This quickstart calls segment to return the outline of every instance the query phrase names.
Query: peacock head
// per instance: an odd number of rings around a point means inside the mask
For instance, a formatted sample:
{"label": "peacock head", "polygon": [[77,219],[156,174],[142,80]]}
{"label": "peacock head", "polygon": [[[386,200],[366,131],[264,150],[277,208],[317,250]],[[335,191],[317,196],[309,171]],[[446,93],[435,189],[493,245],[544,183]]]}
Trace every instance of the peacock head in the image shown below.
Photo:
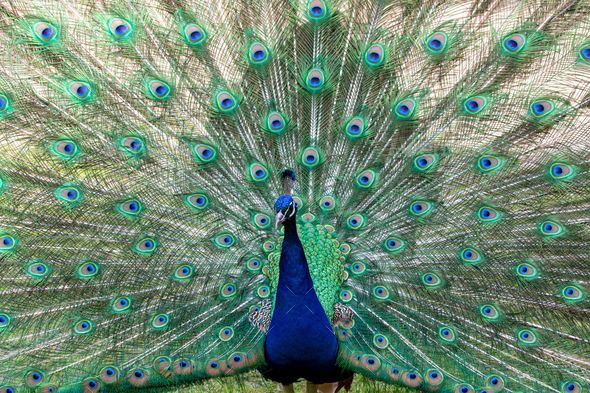
{"label": "peacock head", "polygon": [[274,206],[276,214],[275,221],[275,228],[278,228],[282,224],[290,220],[294,220],[296,214],[297,208],[292,195],[294,182],[296,181],[296,175],[294,171],[290,169],[287,169],[282,172],[283,188],[284,194],[277,199]]}
{"label": "peacock head", "polygon": [[275,227],[277,230],[280,225],[290,220],[294,220],[296,213],[297,209],[293,197],[289,194],[284,194],[279,197],[276,201],[274,206],[276,212],[275,223]]}

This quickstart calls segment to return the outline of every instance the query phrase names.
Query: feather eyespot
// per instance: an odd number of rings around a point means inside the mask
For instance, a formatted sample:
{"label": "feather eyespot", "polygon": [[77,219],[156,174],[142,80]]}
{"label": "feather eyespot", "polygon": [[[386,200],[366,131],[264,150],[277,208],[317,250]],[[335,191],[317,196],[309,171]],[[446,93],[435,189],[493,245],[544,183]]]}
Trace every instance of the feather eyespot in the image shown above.
{"label": "feather eyespot", "polygon": [[54,25],[50,23],[46,22],[36,22],[32,27],[33,33],[35,37],[40,44],[45,45],[54,43],[58,40],[59,32],[58,28]]}
{"label": "feather eyespot", "polygon": [[236,239],[234,235],[228,232],[222,232],[215,236],[211,239],[214,246],[221,249],[228,249],[233,246],[236,242]]}
{"label": "feather eyespot", "polygon": [[303,149],[300,155],[299,162],[305,167],[309,169],[315,168],[322,164],[323,160],[323,155],[320,149],[317,147],[310,146]]}
{"label": "feather eyespot", "polygon": [[423,153],[414,157],[412,161],[412,168],[416,171],[420,173],[428,173],[433,171],[437,166],[441,157],[437,154],[431,153]]}
{"label": "feather eyespot", "polygon": [[366,65],[372,68],[380,67],[385,62],[385,58],[386,52],[384,47],[380,44],[373,44],[365,51],[364,60]]}
{"label": "feather eyespot", "polygon": [[318,68],[314,68],[309,70],[305,78],[305,85],[308,91],[314,93],[321,91],[325,86],[326,81],[324,72]]}
{"label": "feather eyespot", "polygon": [[133,369],[128,373],[127,378],[130,384],[136,387],[140,387],[146,385],[149,380],[149,376],[148,372],[142,369],[138,368],[134,369]]}
{"label": "feather eyespot", "polygon": [[377,184],[378,177],[378,173],[374,170],[370,169],[365,169],[356,175],[354,179],[354,183],[357,188],[362,189],[369,189],[373,187]]}
{"label": "feather eyespot", "polygon": [[530,261],[526,261],[517,264],[514,268],[514,272],[519,279],[526,281],[531,281],[539,278],[541,273],[539,268],[534,262]]}
{"label": "feather eyespot", "polygon": [[248,51],[248,60],[251,64],[256,65],[262,65],[268,62],[270,58],[270,52],[268,48],[261,42],[254,42],[249,46]]}
{"label": "feather eyespot", "polygon": [[162,314],[157,314],[152,317],[151,320],[151,327],[157,330],[165,330],[168,326],[170,321],[170,317],[169,315],[165,313],[160,313]]}
{"label": "feather eyespot", "polygon": [[226,283],[222,285],[220,289],[220,293],[221,297],[227,299],[235,297],[237,293],[237,287],[235,283]]}
{"label": "feather eyespot", "polygon": [[386,349],[389,345],[389,341],[387,337],[381,334],[375,334],[373,337],[373,345],[379,349]]}
{"label": "feather eyespot", "polygon": [[108,30],[111,37],[116,41],[124,41],[130,39],[133,35],[133,27],[129,21],[125,19],[117,17],[114,17],[109,20],[108,25]]}
{"label": "feather eyespot", "polygon": [[249,272],[254,273],[258,273],[260,272],[263,265],[263,264],[260,259],[261,258],[255,257],[251,257],[253,258],[249,258],[246,262],[246,268]]}
{"label": "feather eyespot", "polygon": [[130,311],[132,303],[132,301],[130,297],[126,296],[121,296],[114,298],[112,302],[111,303],[111,310],[116,313],[124,313]]}
{"label": "feather eyespot", "polygon": [[457,341],[458,337],[456,330],[452,327],[447,325],[442,325],[444,326],[439,326],[438,331],[438,336],[440,340],[443,344],[453,344]]}
{"label": "feather eyespot", "polygon": [[347,122],[344,127],[344,134],[351,140],[355,140],[360,138],[366,135],[366,122],[364,118],[360,116],[351,117]]}
{"label": "feather eyespot", "polygon": [[36,259],[27,264],[25,271],[31,278],[39,280],[45,278],[51,273],[51,269],[49,265],[37,259]]}
{"label": "feather eyespot", "polygon": [[0,331],[6,330],[11,324],[12,322],[12,318],[9,314],[0,312]]}
{"label": "feather eyespot", "polygon": [[531,103],[529,109],[530,113],[533,117],[538,119],[543,118],[551,114],[555,109],[555,104],[550,100],[543,99],[539,100],[536,100]]}
{"label": "feather eyespot", "polygon": [[0,393],[16,393],[16,389],[12,386],[8,385],[0,385]]}
{"label": "feather eyespot", "polygon": [[552,180],[564,181],[568,181],[572,179],[576,174],[576,170],[574,166],[562,162],[558,162],[550,165],[547,172]]}
{"label": "feather eyespot", "polygon": [[206,41],[207,37],[207,32],[203,27],[198,24],[194,23],[189,23],[184,26],[183,31],[183,37],[186,43],[190,46],[197,47],[201,45]]}
{"label": "feather eyespot", "polygon": [[435,206],[433,202],[425,200],[416,200],[410,203],[409,210],[410,215],[419,219],[426,218],[431,215],[434,210]]}
{"label": "feather eyespot", "polygon": [[315,22],[319,22],[326,19],[329,15],[330,11],[325,1],[321,0],[309,0],[307,6],[307,16],[310,21]]}
{"label": "feather eyespot", "polygon": [[117,382],[121,376],[119,369],[113,366],[107,366],[103,368],[102,368],[100,372],[100,379],[106,384],[112,384]]}
{"label": "feather eyespot", "polygon": [[527,43],[527,39],[525,35],[521,34],[511,34],[507,36],[502,40],[502,47],[507,54],[513,56],[517,55],[523,50]]}
{"label": "feather eyespot", "polygon": [[64,203],[65,206],[70,207],[74,207],[78,205],[82,200],[82,194],[81,190],[77,187],[72,185],[65,185],[60,187],[59,187],[54,191],[54,195],[57,200]]}
{"label": "feather eyespot", "polygon": [[94,327],[94,323],[86,318],[75,323],[73,326],[74,333],[78,334],[79,335],[86,335],[91,333]]}
{"label": "feather eyespot", "polygon": [[266,166],[261,163],[251,163],[248,168],[247,176],[249,180],[255,183],[263,183],[267,181],[269,176],[269,172]]}
{"label": "feather eyespot", "polygon": [[194,157],[198,164],[206,164],[214,162],[218,158],[218,153],[217,149],[213,146],[209,144],[205,143],[199,143],[192,146],[192,150],[194,154]]}
{"label": "feather eyespot", "polygon": [[502,169],[505,164],[505,158],[488,154],[480,156],[477,160],[476,167],[481,173],[486,174],[493,174]]}
{"label": "feather eyespot", "polygon": [[559,223],[555,221],[551,220],[547,220],[538,224],[538,230],[541,235],[548,239],[556,238],[564,235],[566,232],[565,228]]}
{"label": "feather eyespot", "polygon": [[339,294],[339,299],[344,303],[349,303],[353,298],[353,292],[350,290],[346,289],[342,289]]}
{"label": "feather eyespot", "polygon": [[263,129],[268,132],[278,135],[282,133],[287,129],[288,121],[285,116],[281,113],[277,111],[270,111],[265,118]]}
{"label": "feather eyespot", "polygon": [[414,370],[409,370],[411,371],[406,371],[402,373],[401,377],[401,381],[407,386],[413,388],[418,387],[422,382],[422,376],[418,372]]}
{"label": "feather eyespot", "polygon": [[481,113],[488,105],[488,98],[484,96],[473,96],[464,100],[463,104],[463,108],[466,114],[471,115],[475,115]]}
{"label": "feather eyespot", "polygon": [[230,114],[234,112],[238,107],[239,103],[236,97],[232,92],[228,91],[220,91],[215,97],[215,104],[218,111],[225,114]]}
{"label": "feather eyespot", "polygon": [[481,316],[486,320],[490,322],[496,322],[500,320],[502,316],[501,312],[500,311],[497,307],[497,306],[490,304],[484,304],[478,307],[478,309]]}
{"label": "feather eyespot", "polygon": [[407,245],[406,241],[399,237],[395,236],[391,236],[387,238],[386,238],[383,244],[384,250],[392,254],[397,254],[401,252],[406,249]]}
{"label": "feather eyespot", "polygon": [[373,287],[371,292],[374,298],[378,300],[385,300],[389,299],[390,295],[390,293],[388,289],[384,286],[381,285],[377,285]]}
{"label": "feather eyespot", "polygon": [[331,195],[326,195],[321,198],[318,203],[321,210],[326,213],[333,211],[336,207],[337,203],[337,201],[335,197]]}
{"label": "feather eyespot", "polygon": [[149,80],[145,83],[146,95],[150,98],[157,101],[163,101],[169,99],[172,93],[172,88],[166,81],[155,79],[151,79],[153,80]]}
{"label": "feather eyespot", "polygon": [[447,46],[448,39],[446,33],[442,32],[435,32],[426,38],[425,43],[425,48],[428,54],[433,55],[438,55],[443,54]]}
{"label": "feather eyespot", "polygon": [[588,44],[586,44],[580,48],[578,52],[579,59],[583,62],[587,64],[590,64],[590,45]]}
{"label": "feather eyespot", "polygon": [[465,383],[461,383],[461,384],[456,385],[453,390],[453,393],[475,393],[475,389],[469,384]]}
{"label": "feather eyespot", "polygon": [[351,273],[355,276],[359,276],[363,275],[366,271],[367,269],[366,265],[363,262],[357,261],[355,262],[354,262],[350,265],[350,269]]}
{"label": "feather eyespot", "polygon": [[227,341],[231,340],[234,336],[234,329],[231,327],[227,326],[220,329],[218,336],[222,341]]}
{"label": "feather eyespot", "polygon": [[71,160],[77,157],[80,151],[79,147],[75,141],[67,139],[59,140],[52,143],[50,147],[50,150],[54,155],[63,160]]}
{"label": "feather eyespot", "polygon": [[580,383],[576,381],[567,381],[562,383],[561,387],[561,391],[564,393],[582,393],[582,387]]}
{"label": "feather eyespot", "polygon": [[18,238],[11,234],[5,233],[4,234],[0,234],[0,253],[9,253],[13,251],[17,247],[18,243],[19,243]]}
{"label": "feather eyespot", "polygon": [[25,375],[25,382],[27,386],[33,388],[38,386],[45,381],[45,373],[40,370],[36,369],[32,369],[34,370],[29,370]]}
{"label": "feather eyespot", "polygon": [[442,287],[445,283],[444,281],[437,273],[433,272],[427,272],[421,276],[421,281],[425,288],[429,288],[431,289],[438,288]]}
{"label": "feather eyespot", "polygon": [[425,372],[425,381],[428,385],[429,387],[434,388],[438,387],[442,385],[444,381],[444,376],[442,372],[436,369],[430,369]]}
{"label": "feather eyespot", "polygon": [[144,237],[140,239],[135,243],[133,247],[133,251],[141,255],[150,256],[155,253],[159,245],[158,241],[155,238],[147,236],[149,237]]}
{"label": "feather eyespot", "polygon": [[173,279],[177,280],[178,281],[187,281],[191,279],[194,273],[194,269],[191,265],[187,264],[182,264],[176,268],[174,272]]}
{"label": "feather eyespot", "polygon": [[366,221],[364,216],[358,213],[354,213],[349,216],[346,220],[346,225],[349,229],[354,230],[358,230],[364,227]]}
{"label": "feather eyespot", "polygon": [[583,301],[586,297],[586,293],[584,289],[580,285],[576,284],[570,284],[563,286],[560,292],[561,296],[566,303],[574,304]]}
{"label": "feather eyespot", "polygon": [[394,106],[394,114],[398,120],[408,120],[413,118],[417,105],[416,101],[412,98],[408,98],[398,102]]}

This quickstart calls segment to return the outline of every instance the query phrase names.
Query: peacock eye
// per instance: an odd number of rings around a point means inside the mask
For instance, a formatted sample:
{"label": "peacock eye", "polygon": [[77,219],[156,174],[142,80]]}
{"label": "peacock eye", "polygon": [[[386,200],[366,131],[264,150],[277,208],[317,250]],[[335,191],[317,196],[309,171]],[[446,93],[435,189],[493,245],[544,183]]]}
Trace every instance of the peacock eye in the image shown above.
{"label": "peacock eye", "polygon": [[300,155],[300,162],[305,168],[312,169],[318,167],[323,162],[323,158],[322,153],[319,148],[310,146],[303,149]]}
{"label": "peacock eye", "polygon": [[108,25],[108,30],[111,37],[113,39],[116,41],[123,41],[127,40],[132,37],[133,33],[133,28],[131,24],[128,20],[118,17],[114,17],[109,20]]}
{"label": "peacock eye", "polygon": [[315,22],[319,22],[325,19],[329,16],[329,8],[324,0],[310,0],[307,5],[307,16],[310,21]]}
{"label": "peacock eye", "polygon": [[85,101],[91,98],[93,91],[92,87],[89,83],[81,81],[76,81],[68,83],[68,91],[72,97],[80,101]]}
{"label": "peacock eye", "polygon": [[194,155],[195,159],[198,164],[207,164],[212,162],[216,160],[218,153],[217,149],[213,146],[209,144],[205,143],[198,143],[200,144],[195,144],[192,148]]}
{"label": "peacock eye", "polygon": [[569,284],[561,288],[560,294],[565,302],[572,304],[578,303],[586,298],[586,293],[584,289],[580,285],[576,284]]}
{"label": "peacock eye", "polygon": [[65,160],[69,160],[75,158],[79,153],[79,148],[75,141],[69,140],[59,140],[52,143],[50,147],[50,151],[56,156],[61,159]]}
{"label": "peacock eye", "polygon": [[404,250],[407,246],[407,245],[406,241],[399,237],[395,236],[391,236],[387,238],[386,238],[383,244],[384,249],[388,252],[394,254],[396,254]]}
{"label": "peacock eye", "polygon": [[365,119],[359,116],[356,116],[349,119],[346,124],[344,128],[344,134],[351,140],[355,140],[364,136],[365,136],[366,126]]}
{"label": "peacock eye", "polygon": [[221,249],[227,249],[231,247],[236,243],[236,239],[234,235],[228,232],[222,232],[212,238],[213,245]]}
{"label": "peacock eye", "polygon": [[234,329],[231,327],[227,326],[221,328],[218,334],[218,337],[223,341],[228,341],[232,339],[234,335]]}
{"label": "peacock eye", "polygon": [[373,44],[367,49],[365,53],[364,60],[366,65],[373,68],[381,66],[385,60],[385,51],[384,47],[380,44]]}
{"label": "peacock eye", "polygon": [[447,37],[446,33],[442,32],[435,32],[429,36],[426,40],[426,49],[428,54],[434,55],[438,55],[444,52],[447,46]]}
{"label": "peacock eye", "polygon": [[561,162],[557,162],[559,163],[554,163],[549,166],[548,171],[550,178],[554,180],[565,181],[571,180],[576,174],[575,167],[571,165]]}
{"label": "peacock eye", "polygon": [[220,294],[222,298],[231,298],[237,295],[237,287],[235,283],[224,283],[220,288]]}
{"label": "peacock eye", "polygon": [[496,306],[489,304],[484,304],[479,307],[479,312],[482,317],[487,320],[492,322],[497,321],[499,320],[501,315],[499,310]]}
{"label": "peacock eye", "polygon": [[147,256],[151,255],[155,252],[159,245],[158,241],[154,238],[150,237],[145,237],[138,240],[134,245],[133,250],[138,254]]}
{"label": "peacock eye", "polygon": [[170,321],[170,316],[167,314],[163,313],[161,314],[157,314],[152,317],[151,321],[151,325],[154,329],[159,330],[163,330],[167,328]]}
{"label": "peacock eye", "polygon": [[563,383],[561,387],[561,391],[564,393],[582,393],[582,387],[579,382],[575,381],[567,381]]}
{"label": "peacock eye", "polygon": [[145,85],[146,91],[146,95],[150,98],[157,101],[161,101],[166,100],[170,97],[172,90],[171,86],[166,82],[162,80],[153,79],[146,82]]}
{"label": "peacock eye", "polygon": [[287,128],[288,121],[283,114],[277,111],[272,111],[267,114],[265,119],[264,126],[264,130],[271,133],[278,135],[285,131]]}
{"label": "peacock eye", "polygon": [[474,115],[480,113],[487,107],[488,103],[488,99],[483,96],[474,96],[465,100],[463,104],[464,109],[466,114],[470,115]]}
{"label": "peacock eye", "polygon": [[378,178],[378,174],[375,170],[367,169],[362,171],[355,176],[355,186],[360,189],[368,189],[376,185]]}
{"label": "peacock eye", "polygon": [[522,51],[527,41],[526,37],[522,34],[512,34],[505,37],[502,41],[502,46],[506,53],[510,55],[515,55]]}
{"label": "peacock eye", "polygon": [[409,212],[411,216],[418,218],[425,218],[429,216],[433,211],[435,207],[434,203],[430,201],[420,200],[416,200],[410,204],[409,208]]}
{"label": "peacock eye", "polygon": [[111,303],[111,308],[113,312],[118,313],[124,313],[130,310],[132,302],[130,297],[126,296],[121,296],[113,299]]}
{"label": "peacock eye", "polygon": [[394,105],[394,114],[398,120],[408,120],[412,118],[414,114],[417,105],[415,100],[413,98],[409,98],[401,101]]}
{"label": "peacock eye", "polygon": [[217,109],[222,113],[231,114],[237,109],[238,105],[238,101],[235,95],[228,91],[220,91],[215,97],[215,104]]}
{"label": "peacock eye", "polygon": [[267,181],[269,176],[269,172],[265,165],[261,163],[253,163],[249,165],[247,174],[249,180],[255,183],[263,183]]}
{"label": "peacock eye", "polygon": [[322,70],[318,68],[313,69],[309,70],[305,79],[307,89],[311,92],[318,92],[324,87],[325,83],[325,76]]}
{"label": "peacock eye", "polygon": [[4,330],[9,327],[12,321],[12,319],[10,315],[6,313],[0,313],[0,331]]}
{"label": "peacock eye", "polygon": [[46,22],[38,22],[33,25],[33,33],[38,42],[44,45],[53,43],[57,41],[59,32],[58,28],[54,25],[50,23]]}
{"label": "peacock eye", "polygon": [[189,23],[184,26],[183,31],[183,36],[186,43],[187,44],[194,47],[197,47],[201,45],[206,41],[207,37],[207,32],[203,27],[198,24],[194,23]]}
{"label": "peacock eye", "polygon": [[473,247],[466,247],[461,249],[459,253],[459,257],[462,262],[466,265],[476,265],[482,263],[484,260],[483,256],[480,251]]}
{"label": "peacock eye", "polygon": [[261,42],[255,42],[250,45],[248,52],[248,59],[251,64],[258,65],[262,65],[266,63],[270,58],[270,52],[266,46]]}
{"label": "peacock eye", "polygon": [[76,334],[81,335],[89,334],[93,330],[94,324],[92,321],[86,319],[78,321],[74,324],[73,329]]}
{"label": "peacock eye", "polygon": [[423,153],[415,156],[412,162],[413,169],[418,172],[423,173],[427,173],[433,171],[436,167],[440,159],[439,155],[431,153]]}
{"label": "peacock eye", "polygon": [[541,235],[545,237],[550,239],[559,237],[565,234],[565,229],[562,225],[555,221],[551,220],[547,220],[542,222],[538,225],[538,229]]}
{"label": "peacock eye", "polygon": [[548,115],[554,111],[556,105],[552,101],[548,100],[535,100],[530,105],[530,112],[534,118],[542,118]]}
{"label": "peacock eye", "polygon": [[480,156],[477,160],[477,164],[476,166],[477,170],[484,174],[493,174],[500,170],[505,165],[505,159],[502,157],[488,154]]}

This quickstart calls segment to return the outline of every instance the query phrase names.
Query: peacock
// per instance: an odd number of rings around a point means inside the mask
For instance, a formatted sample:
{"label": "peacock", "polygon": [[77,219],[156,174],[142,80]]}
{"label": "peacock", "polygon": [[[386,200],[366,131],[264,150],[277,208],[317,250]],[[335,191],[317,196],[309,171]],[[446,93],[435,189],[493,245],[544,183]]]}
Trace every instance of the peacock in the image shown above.
{"label": "peacock", "polygon": [[174,386],[256,370],[291,393],[295,382],[306,379],[308,392],[350,390],[355,375],[426,392],[462,393],[589,392],[590,384],[590,2],[578,0],[2,0],[0,8],[0,393],[97,393]]}

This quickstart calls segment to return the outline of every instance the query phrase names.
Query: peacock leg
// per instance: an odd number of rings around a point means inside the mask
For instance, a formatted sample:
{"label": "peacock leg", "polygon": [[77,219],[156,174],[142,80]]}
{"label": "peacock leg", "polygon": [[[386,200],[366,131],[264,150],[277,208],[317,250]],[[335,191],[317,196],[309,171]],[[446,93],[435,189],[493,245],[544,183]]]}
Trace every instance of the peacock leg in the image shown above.
{"label": "peacock leg", "polygon": [[317,392],[322,393],[335,393],[338,387],[338,382],[334,382],[336,383],[327,383],[319,385],[315,385],[317,386]]}
{"label": "peacock leg", "polygon": [[283,385],[283,387],[284,393],[295,393],[294,389],[293,384],[288,384],[290,385]]}

